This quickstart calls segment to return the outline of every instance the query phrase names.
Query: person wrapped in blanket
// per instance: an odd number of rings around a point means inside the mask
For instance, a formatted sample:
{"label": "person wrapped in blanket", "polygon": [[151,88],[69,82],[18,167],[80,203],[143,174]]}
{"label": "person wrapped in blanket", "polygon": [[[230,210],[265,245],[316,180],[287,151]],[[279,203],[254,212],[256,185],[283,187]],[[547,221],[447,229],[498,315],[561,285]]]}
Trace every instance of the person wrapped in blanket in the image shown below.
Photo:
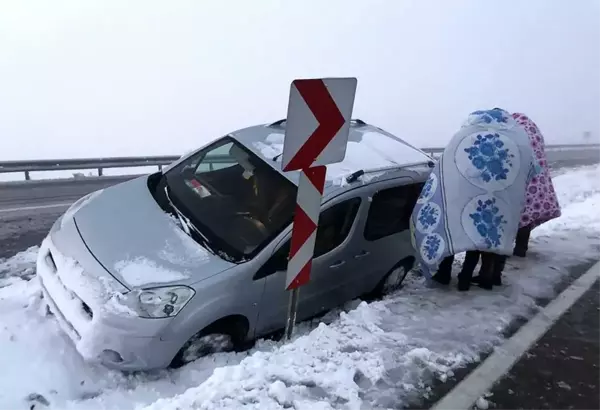
{"label": "person wrapped in blanket", "polygon": [[528,117],[524,114],[520,113],[511,114],[518,124],[523,127],[529,136],[529,140],[537,160],[541,168],[541,172],[531,179],[526,189],[526,197],[525,206],[519,224],[519,229],[517,233],[513,255],[520,257],[525,257],[527,252],[531,231],[544,223],[561,216],[561,210],[555,190],[552,181],[547,161],[545,150],[545,141],[543,136],[536,124]]}
{"label": "person wrapped in blanket", "polygon": [[510,113],[500,108],[472,112],[462,126],[449,142],[424,185],[410,219],[411,240],[416,252],[416,258],[425,276],[443,284],[450,284],[452,263],[456,254],[466,252],[465,262],[458,278],[458,289],[464,291],[470,288],[473,272],[480,258],[482,262],[478,284],[485,289],[492,289],[494,283],[499,283],[506,256],[512,253],[521,215],[525,205],[527,184],[540,170],[526,132],[514,119]]}

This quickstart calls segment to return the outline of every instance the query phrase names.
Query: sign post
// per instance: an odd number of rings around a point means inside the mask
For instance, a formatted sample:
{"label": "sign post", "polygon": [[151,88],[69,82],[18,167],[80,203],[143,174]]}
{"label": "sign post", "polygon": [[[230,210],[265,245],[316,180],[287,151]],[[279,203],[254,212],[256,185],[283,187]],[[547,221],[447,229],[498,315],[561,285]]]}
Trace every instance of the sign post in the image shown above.
{"label": "sign post", "polygon": [[357,78],[328,78],[324,79],[296,79],[291,83],[282,160],[282,168],[284,172],[298,170],[300,174],[286,280],[286,290],[291,291],[285,333],[286,339],[290,340],[295,326],[300,286],[309,282],[323,191],[326,173],[326,165],[343,161],[350,129],[350,123],[357,85]]}

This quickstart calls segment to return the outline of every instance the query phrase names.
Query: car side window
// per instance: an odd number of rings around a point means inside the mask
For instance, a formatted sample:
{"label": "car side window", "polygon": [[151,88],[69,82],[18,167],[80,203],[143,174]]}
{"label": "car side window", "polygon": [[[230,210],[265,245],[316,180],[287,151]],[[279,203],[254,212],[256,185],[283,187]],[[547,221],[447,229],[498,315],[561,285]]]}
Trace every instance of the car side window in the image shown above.
{"label": "car side window", "polygon": [[368,213],[364,234],[365,239],[369,241],[374,241],[403,231],[409,228],[409,222],[411,214],[421,191],[423,183],[400,186],[382,190],[378,192],[373,196]]}
{"label": "car side window", "polygon": [[320,215],[314,254],[315,258],[323,255],[331,251],[341,245],[347,237],[350,231],[360,207],[361,198],[354,198],[337,204],[326,210]]}
{"label": "car side window", "polygon": [[[322,212],[319,219],[314,255],[315,258],[323,255],[331,251],[341,245],[347,237],[354,222],[360,206],[361,198],[353,198],[335,205]],[[265,277],[278,271],[283,271],[287,269],[290,247],[290,239],[285,244],[281,246],[261,268],[255,276],[255,279]]]}
{"label": "car side window", "polygon": [[227,143],[213,149],[200,159],[197,164],[195,170],[195,174],[201,174],[233,166],[238,165],[238,161],[233,157],[229,153],[234,143]]}

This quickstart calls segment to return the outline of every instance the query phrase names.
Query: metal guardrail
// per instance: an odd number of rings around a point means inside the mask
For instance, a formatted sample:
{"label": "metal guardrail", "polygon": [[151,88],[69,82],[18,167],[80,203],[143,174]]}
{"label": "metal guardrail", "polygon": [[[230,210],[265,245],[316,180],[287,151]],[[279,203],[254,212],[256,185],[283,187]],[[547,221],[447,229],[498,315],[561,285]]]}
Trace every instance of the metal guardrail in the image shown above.
{"label": "metal guardrail", "polygon": [[160,170],[164,166],[169,164],[180,158],[179,156],[151,156],[147,157],[119,157],[97,158],[67,159],[45,160],[15,161],[6,161],[0,162],[0,173],[8,173],[25,172],[25,180],[30,180],[30,172],[43,171],[78,170],[85,169],[98,169],[98,176],[103,176],[103,169],[110,168],[126,168],[152,166],[157,166]]}
{"label": "metal guardrail", "polygon": [[[40,160],[10,161],[0,161],[0,173],[16,173],[23,172],[25,175],[25,180],[31,180],[30,172],[47,171],[77,170],[90,169],[97,169],[98,176],[103,176],[103,169],[112,168],[129,168],[138,167],[155,166],[162,171],[162,167],[170,164],[180,158],[180,156],[147,156],[143,157],[118,157],[96,158],[68,159]],[[546,151],[566,151],[571,150],[600,151],[600,144],[555,144],[546,146]],[[434,157],[443,152],[444,148],[423,148],[421,149]],[[227,156],[219,157],[215,156],[211,162],[217,163],[231,161]]]}

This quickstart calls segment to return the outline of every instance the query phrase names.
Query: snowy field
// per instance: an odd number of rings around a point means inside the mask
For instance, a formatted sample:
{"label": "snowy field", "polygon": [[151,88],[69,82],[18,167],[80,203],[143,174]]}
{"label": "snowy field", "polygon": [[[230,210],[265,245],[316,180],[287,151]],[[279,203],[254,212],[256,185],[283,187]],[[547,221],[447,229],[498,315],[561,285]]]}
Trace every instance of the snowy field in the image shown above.
{"label": "snowy field", "polygon": [[369,304],[358,301],[326,316],[323,323],[303,323],[292,343],[261,341],[249,352],[217,355],[199,360],[178,370],[126,375],[82,362],[69,340],[59,329],[53,318],[45,316],[34,265],[37,248],[32,248],[0,263],[0,408],[27,409],[34,403],[36,408],[75,409],[277,409],[288,408],[314,410],[343,409],[397,408],[411,400],[427,397],[433,380],[447,381],[456,369],[478,359],[480,354],[502,342],[502,332],[514,318],[531,316],[536,310],[535,298],[552,296],[556,284],[568,274],[569,267],[600,257],[600,167],[595,166],[562,172],[554,180],[564,216],[534,230],[528,259],[509,260],[505,274],[505,286],[490,292],[475,288],[466,294],[456,291],[454,281],[448,289],[430,287],[419,277],[409,277],[404,288],[383,300]]}

